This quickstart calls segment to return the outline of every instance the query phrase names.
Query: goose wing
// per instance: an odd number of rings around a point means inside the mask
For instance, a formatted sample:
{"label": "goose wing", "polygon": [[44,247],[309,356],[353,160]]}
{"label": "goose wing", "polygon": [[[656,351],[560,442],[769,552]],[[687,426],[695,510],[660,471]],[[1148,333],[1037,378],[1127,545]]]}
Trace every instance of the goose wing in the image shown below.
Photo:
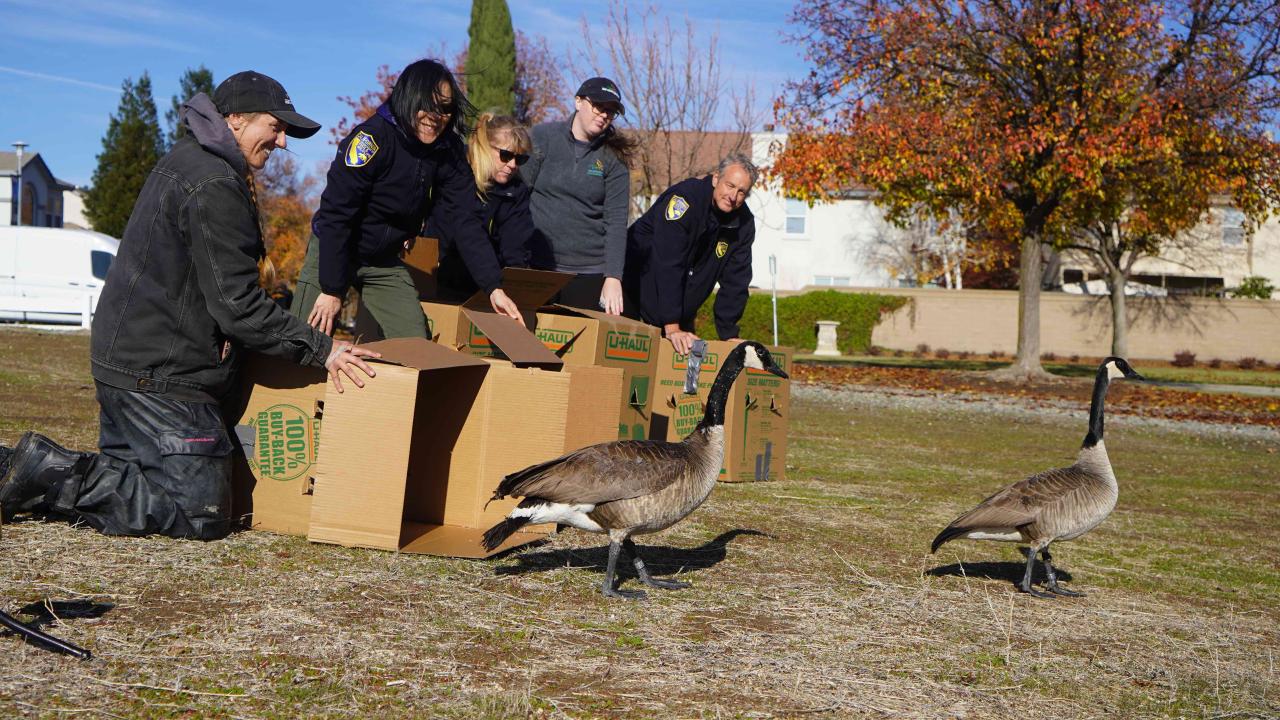
{"label": "goose wing", "polygon": [[494,500],[509,496],[536,497],[554,502],[580,504],[597,504],[647,495],[670,485],[689,471],[692,451],[686,444],[658,441],[620,441],[587,447],[546,462],[531,466],[506,476],[495,491]]}
{"label": "goose wing", "polygon": [[947,541],[974,531],[998,531],[1013,532],[1018,528],[1036,521],[1045,508],[1056,503],[1079,488],[1079,474],[1073,466],[1049,470],[1030,476],[1003,489],[988,497],[977,506],[954,520],[933,541],[931,552]]}

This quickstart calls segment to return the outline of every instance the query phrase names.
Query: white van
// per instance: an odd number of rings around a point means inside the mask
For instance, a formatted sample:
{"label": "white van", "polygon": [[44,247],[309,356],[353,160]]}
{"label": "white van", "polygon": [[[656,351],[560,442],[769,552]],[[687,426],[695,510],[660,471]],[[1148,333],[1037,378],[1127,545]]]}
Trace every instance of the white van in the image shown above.
{"label": "white van", "polygon": [[87,327],[111,264],[118,250],[119,240],[104,234],[86,230],[23,226],[0,226],[0,321],[79,324]]}

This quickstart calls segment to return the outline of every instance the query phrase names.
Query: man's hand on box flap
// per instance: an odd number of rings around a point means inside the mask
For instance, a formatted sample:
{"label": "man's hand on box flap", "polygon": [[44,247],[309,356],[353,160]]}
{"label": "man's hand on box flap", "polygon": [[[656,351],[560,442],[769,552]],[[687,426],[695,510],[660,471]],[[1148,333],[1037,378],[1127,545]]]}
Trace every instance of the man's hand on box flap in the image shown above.
{"label": "man's hand on box flap", "polygon": [[325,367],[328,371],[336,390],[340,393],[345,392],[340,375],[345,375],[358,387],[364,387],[364,381],[356,371],[357,368],[370,378],[376,377],[374,369],[360,358],[366,357],[375,358],[381,357],[380,353],[355,346],[346,341],[334,343],[334,348],[325,362]]}
{"label": "man's hand on box flap", "polygon": [[690,352],[693,343],[700,338],[694,333],[681,330],[678,323],[668,323],[664,328],[664,333],[669,341],[671,342],[676,353],[686,355]]}
{"label": "man's hand on box flap", "polygon": [[491,306],[496,313],[509,317],[522,325],[524,324],[522,316],[517,306],[501,288],[497,288],[490,294]]}

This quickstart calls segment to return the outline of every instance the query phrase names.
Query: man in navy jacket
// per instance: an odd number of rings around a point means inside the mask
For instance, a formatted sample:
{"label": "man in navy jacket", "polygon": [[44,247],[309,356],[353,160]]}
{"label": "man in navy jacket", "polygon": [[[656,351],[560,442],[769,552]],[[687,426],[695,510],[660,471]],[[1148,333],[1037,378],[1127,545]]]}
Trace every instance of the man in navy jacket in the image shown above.
{"label": "man in navy jacket", "polygon": [[627,315],[660,327],[678,353],[687,354],[697,337],[694,322],[698,310],[719,283],[714,309],[716,329],[721,340],[739,339],[738,323],[745,308],[752,274],[751,249],[755,235],[754,216],[744,203],[758,176],[758,170],[745,155],[734,153],[723,159],[711,177],[685,179],[666,190],[652,207],[629,228],[624,279]]}

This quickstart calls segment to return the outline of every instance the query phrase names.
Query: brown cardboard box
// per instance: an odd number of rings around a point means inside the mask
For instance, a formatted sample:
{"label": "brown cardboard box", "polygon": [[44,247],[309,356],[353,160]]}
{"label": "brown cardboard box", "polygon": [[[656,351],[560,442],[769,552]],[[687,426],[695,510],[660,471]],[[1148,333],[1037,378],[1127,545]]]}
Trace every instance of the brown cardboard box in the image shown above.
{"label": "brown cardboard box", "polygon": [[658,346],[661,340],[660,329],[644,323],[592,310],[554,306],[538,313],[536,335],[546,347],[562,358],[568,367],[594,366],[618,368],[623,372],[624,384],[620,397],[617,439],[646,439],[650,423],[649,406]]}
{"label": "brown cardboard box", "polygon": [[[763,371],[746,369],[735,382],[725,409],[725,458],[719,479],[729,482],[785,479],[785,463],[791,382]],[[720,361],[736,344],[724,341],[708,341],[708,349],[700,369],[697,395],[685,395],[683,391],[687,356],[676,354],[669,342],[660,342],[654,379],[655,391],[650,408],[652,415],[651,437],[676,441],[688,435],[702,419],[708,392],[720,368]],[[768,347],[774,359],[783,370],[789,372],[794,350],[786,347]]]}
{"label": "brown cardboard box", "polygon": [[[481,290],[461,304],[433,299],[422,300],[421,305],[428,318],[428,331],[432,340],[475,356],[508,359],[521,366],[557,369],[564,363],[542,345],[531,332],[538,308],[558,292],[572,278],[572,274],[507,267],[503,272],[503,289],[519,309],[526,322],[524,329],[507,318],[493,312],[487,295]],[[357,312],[355,335],[365,342],[384,338],[381,329],[371,315],[362,306]],[[420,268],[412,268],[421,295],[429,291],[423,278],[432,277]]]}
{"label": "brown cardboard box", "polygon": [[238,457],[233,470],[233,517],[247,517],[250,527],[284,534],[305,535],[309,525],[320,426],[326,392],[327,372],[317,368],[305,368],[283,360],[251,353],[244,364],[243,375],[247,380],[245,404],[237,423],[236,434],[244,451],[244,458]]}
{"label": "brown cardboard box", "polygon": [[[475,358],[421,339],[393,339],[370,345],[383,354],[376,379],[360,391],[329,392],[324,409],[325,452],[319,458],[308,537],[313,541],[408,552],[470,557],[487,556],[479,541],[484,531],[506,514],[517,501],[510,499],[485,505],[502,475],[563,453],[571,376]],[[510,538],[497,552],[544,537],[550,529],[534,528]]]}

